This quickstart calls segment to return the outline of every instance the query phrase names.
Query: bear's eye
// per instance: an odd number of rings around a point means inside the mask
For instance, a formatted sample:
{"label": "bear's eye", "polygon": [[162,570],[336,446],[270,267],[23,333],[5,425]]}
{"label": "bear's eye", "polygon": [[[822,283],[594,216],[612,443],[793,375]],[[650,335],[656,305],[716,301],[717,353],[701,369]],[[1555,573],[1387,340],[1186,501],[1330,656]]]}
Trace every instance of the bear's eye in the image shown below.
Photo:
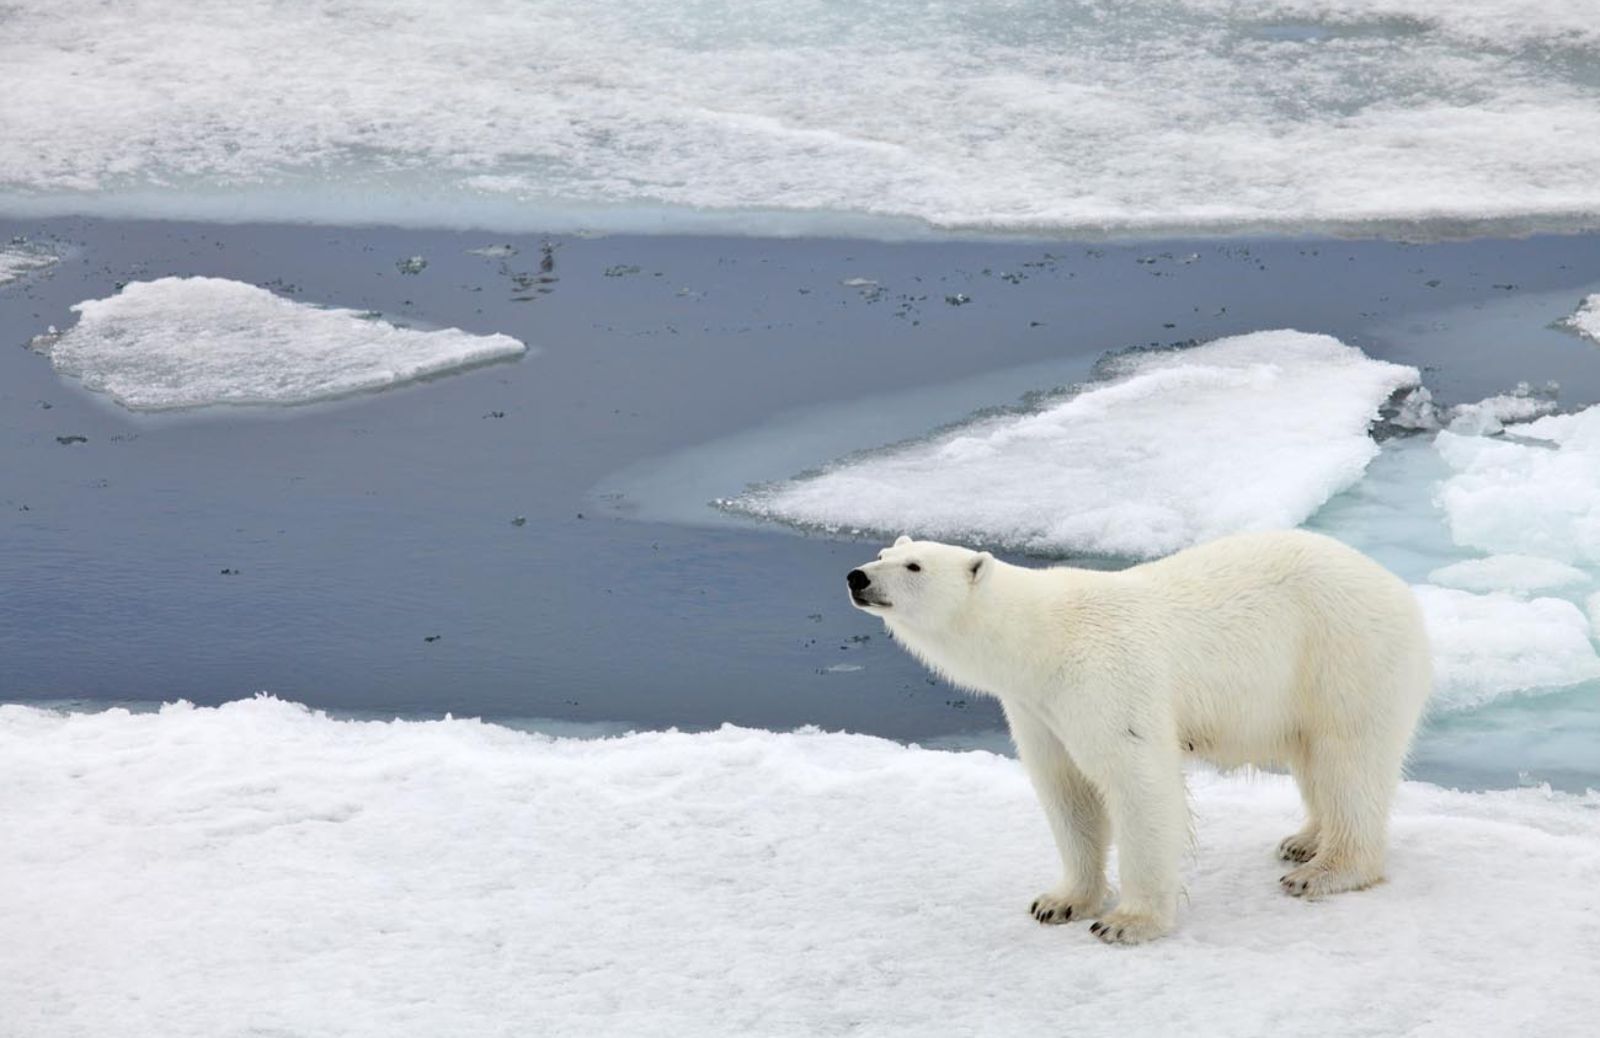
{"label": "bear's eye", "polygon": [[912,572],[920,572],[921,568],[919,564],[914,562],[905,564],[907,569]]}

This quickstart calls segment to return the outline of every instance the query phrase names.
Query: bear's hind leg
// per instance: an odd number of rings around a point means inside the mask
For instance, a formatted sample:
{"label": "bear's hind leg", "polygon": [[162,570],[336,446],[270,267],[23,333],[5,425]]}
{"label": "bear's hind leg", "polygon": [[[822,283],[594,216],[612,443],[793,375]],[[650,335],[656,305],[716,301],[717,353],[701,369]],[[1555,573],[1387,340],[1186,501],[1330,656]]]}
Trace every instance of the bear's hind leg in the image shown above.
{"label": "bear's hind leg", "polygon": [[1305,773],[1296,773],[1318,829],[1315,848],[1308,860],[1279,879],[1284,891],[1295,897],[1313,897],[1366,888],[1382,880],[1387,837],[1387,825],[1391,801],[1399,781],[1403,749],[1382,755],[1390,759],[1374,760],[1370,749],[1353,740],[1326,737],[1308,749]]}
{"label": "bear's hind leg", "polygon": [[1301,745],[1289,754],[1290,769],[1297,783],[1306,812],[1307,820],[1300,830],[1280,841],[1277,849],[1280,860],[1302,863],[1310,861],[1316,854],[1319,844],[1321,826],[1317,814],[1317,808],[1309,792],[1312,777],[1309,771],[1309,755]]}

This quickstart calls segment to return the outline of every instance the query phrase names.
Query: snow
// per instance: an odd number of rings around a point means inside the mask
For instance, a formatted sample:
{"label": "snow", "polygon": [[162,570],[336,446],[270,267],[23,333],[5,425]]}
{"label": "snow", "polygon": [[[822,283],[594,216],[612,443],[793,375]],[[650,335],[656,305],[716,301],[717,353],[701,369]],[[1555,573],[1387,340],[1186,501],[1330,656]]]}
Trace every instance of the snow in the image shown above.
{"label": "snow", "polygon": [[470,721],[342,722],[266,697],[209,710],[174,704],[154,713],[63,714],[8,704],[0,713],[0,994],[9,1034],[29,1038],[85,1034],[427,1036],[501,1035],[1124,1034],[1582,1034],[1600,1011],[1600,993],[1583,964],[1600,960],[1600,795],[1564,796],[1538,788],[1469,795],[1409,782],[1395,807],[1388,883],[1310,904],[1279,894],[1275,842],[1300,824],[1298,798],[1286,777],[1192,775],[1197,840],[1177,933],[1133,950],[1103,947],[1082,925],[1038,927],[1024,910],[1056,877],[1056,854],[1029,785],[1014,761],[987,753],[928,751],[859,735],[724,729],[702,734],[655,732],[601,740],[554,739]]}
{"label": "snow", "polygon": [[183,3],[177,0],[24,0],[1,9],[0,198],[21,210],[230,219],[294,218],[545,230],[713,227],[721,213],[735,229],[967,228],[1077,232],[1339,227],[1486,220],[1592,225],[1600,211],[1600,86],[1590,74],[1600,43],[1591,10],[1567,0],[1302,0],[1264,5],[1212,0],[1161,0],[1139,5],[1008,3],[1000,13],[891,0],[847,4],[761,0],[733,5],[644,0],[623,6],[509,0]]}
{"label": "snow", "polygon": [[475,335],[456,329],[422,331],[396,326],[373,315],[294,302],[258,287],[224,278],[170,278],[128,284],[119,295],[75,304],[81,320],[66,332],[35,339],[35,348],[48,356],[57,371],[133,410],[163,410],[217,405],[273,405],[298,404],[390,387],[525,353],[526,345],[505,335]]}
{"label": "snow", "polygon": [[24,244],[14,242],[10,244],[0,244],[0,287],[20,279],[26,274],[48,267],[57,261],[57,257],[52,254]]}
{"label": "snow", "polygon": [[1419,379],[1416,369],[1376,361],[1330,337],[1280,330],[1222,339],[1191,349],[1127,354],[1107,365],[1108,379],[1030,414],[981,419],[947,433],[841,462],[814,475],[752,490],[723,505],[738,512],[831,530],[861,530],[988,543],[1037,551],[1153,556],[1237,530],[1296,527],[1336,493],[1356,483],[1378,449],[1366,431],[1389,396]]}
{"label": "snow", "polygon": [[1466,560],[1436,569],[1428,577],[1432,583],[1462,590],[1478,592],[1504,591],[1523,596],[1532,592],[1589,583],[1592,577],[1581,569],[1555,560],[1535,556],[1508,554]]}
{"label": "snow", "polygon": [[1600,343],[1600,294],[1594,294],[1587,297],[1576,312],[1566,319],[1563,323],[1595,342]]}
{"label": "snow", "polygon": [[1413,587],[1425,615],[1435,663],[1435,694],[1429,705],[1433,710],[1477,707],[1506,693],[1559,688],[1600,678],[1600,659],[1591,640],[1591,622],[1579,607],[1563,599],[1545,597],[1522,600],[1502,592],[1476,594],[1456,589],[1422,585]]}

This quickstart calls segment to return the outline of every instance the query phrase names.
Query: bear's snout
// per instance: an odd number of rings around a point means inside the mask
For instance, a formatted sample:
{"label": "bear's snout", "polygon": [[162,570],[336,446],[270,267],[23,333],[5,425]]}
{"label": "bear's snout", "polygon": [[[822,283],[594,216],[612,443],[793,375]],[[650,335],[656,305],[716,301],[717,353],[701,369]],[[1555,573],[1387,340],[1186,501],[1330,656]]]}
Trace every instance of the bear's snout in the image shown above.
{"label": "bear's snout", "polygon": [[849,587],[852,592],[859,592],[869,586],[871,582],[867,574],[862,569],[853,569],[847,575],[847,582]]}

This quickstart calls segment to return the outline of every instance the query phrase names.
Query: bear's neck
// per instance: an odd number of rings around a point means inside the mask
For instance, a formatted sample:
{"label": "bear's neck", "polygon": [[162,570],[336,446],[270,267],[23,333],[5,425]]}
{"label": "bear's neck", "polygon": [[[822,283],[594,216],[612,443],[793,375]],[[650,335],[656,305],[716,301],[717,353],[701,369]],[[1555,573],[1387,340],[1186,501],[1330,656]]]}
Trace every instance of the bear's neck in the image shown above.
{"label": "bear's neck", "polygon": [[974,590],[967,605],[946,623],[931,630],[900,622],[889,612],[883,618],[892,636],[933,671],[957,686],[1004,699],[1025,698],[1044,691],[1050,683],[1059,681],[1064,648],[1060,638],[1070,636],[1074,625],[1072,613],[1079,608],[1083,592],[1113,575],[1064,567],[1036,570],[993,561],[994,570]]}

